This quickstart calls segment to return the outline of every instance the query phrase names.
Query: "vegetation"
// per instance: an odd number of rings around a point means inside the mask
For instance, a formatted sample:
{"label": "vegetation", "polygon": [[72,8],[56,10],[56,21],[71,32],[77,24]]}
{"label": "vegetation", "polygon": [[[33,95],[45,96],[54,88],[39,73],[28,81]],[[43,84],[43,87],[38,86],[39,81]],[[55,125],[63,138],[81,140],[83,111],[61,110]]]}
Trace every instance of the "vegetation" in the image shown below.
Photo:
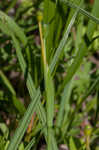
{"label": "vegetation", "polygon": [[43,149],[52,150],[99,150],[99,50],[99,11],[98,13],[99,5],[99,0],[27,0],[4,0],[0,2],[0,76],[0,150],[45,150]]}

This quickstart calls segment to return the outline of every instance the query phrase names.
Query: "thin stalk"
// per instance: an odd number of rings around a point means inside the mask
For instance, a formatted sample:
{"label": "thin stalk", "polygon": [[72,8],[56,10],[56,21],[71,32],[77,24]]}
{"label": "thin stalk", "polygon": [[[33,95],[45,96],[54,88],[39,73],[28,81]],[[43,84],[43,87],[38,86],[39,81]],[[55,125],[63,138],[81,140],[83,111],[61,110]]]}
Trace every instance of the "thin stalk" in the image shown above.
{"label": "thin stalk", "polygon": [[40,35],[41,45],[41,49],[42,55],[44,66],[47,64],[46,59],[45,48],[43,39],[42,28],[41,21],[38,21],[39,29]]}
{"label": "thin stalk", "polygon": [[[44,76],[45,76],[45,85],[46,85],[46,79],[47,77],[46,77],[46,69],[47,69],[47,65],[46,65],[47,63],[46,63],[45,46],[44,47],[43,34],[42,34],[42,25],[41,25],[41,21],[38,22],[38,25],[39,25],[40,39],[41,40],[41,53],[42,53],[43,64],[44,64]],[[50,137],[50,130],[49,127],[47,128],[47,145],[48,145],[47,149],[50,150],[50,144],[51,142],[49,137]],[[47,112],[47,116],[48,116],[48,112]],[[48,121],[47,121],[47,125],[48,125]],[[48,120],[48,119],[47,119]]]}
{"label": "thin stalk", "polygon": [[44,68],[44,77],[45,83],[46,99],[46,104],[47,120],[47,150],[49,150],[53,149],[52,146],[54,146],[54,149],[56,149],[55,143],[54,145],[51,144],[53,143],[52,139],[53,135],[53,131],[52,127],[53,125],[54,109],[54,90],[53,83],[49,68],[47,62],[46,57],[46,53],[45,42],[43,38],[42,30],[42,26],[41,21],[42,21],[41,17],[40,20],[38,17],[38,22],[40,35],[41,45],[41,50],[43,62]]}

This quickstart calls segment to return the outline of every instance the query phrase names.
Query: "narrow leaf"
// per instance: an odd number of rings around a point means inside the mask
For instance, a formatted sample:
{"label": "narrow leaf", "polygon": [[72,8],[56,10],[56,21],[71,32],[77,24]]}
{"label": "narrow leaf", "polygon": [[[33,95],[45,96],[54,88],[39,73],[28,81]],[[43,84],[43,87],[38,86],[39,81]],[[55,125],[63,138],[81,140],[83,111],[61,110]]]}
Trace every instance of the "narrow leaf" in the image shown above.
{"label": "narrow leaf", "polygon": [[62,94],[61,99],[59,110],[57,117],[56,124],[56,126],[60,128],[62,126],[63,118],[65,118],[65,123],[67,118],[67,117],[70,107],[69,101],[72,89],[73,85],[72,82],[73,84],[72,80],[67,84],[66,85],[64,89]]}
{"label": "narrow leaf", "polygon": [[99,19],[98,18],[91,14],[87,11],[78,6],[71,2],[66,0],[60,0],[60,2],[65,4],[69,6],[70,7],[75,9],[76,7],[76,9],[79,8],[79,12],[84,15],[86,16],[96,23],[99,24]]}
{"label": "narrow leaf", "polygon": [[36,94],[33,99],[29,105],[27,110],[24,115],[23,118],[20,122],[18,127],[15,132],[14,136],[12,138],[7,150],[16,150],[17,149],[22,138],[30,122],[32,116],[35,110],[36,106],[40,100],[40,92],[38,88],[38,92],[37,90]]}
{"label": "narrow leaf", "polygon": [[63,88],[72,78],[80,66],[83,60],[83,58],[85,55],[87,51],[87,48],[84,42],[82,42],[82,44],[80,46],[76,56],[73,62],[69,68],[68,67],[66,78],[65,78],[63,83],[60,89],[59,90],[59,91],[63,89]]}
{"label": "narrow leaf", "polygon": [[70,137],[69,144],[70,150],[77,150],[76,146],[74,142],[73,137]]}
{"label": "narrow leaf", "polygon": [[16,93],[13,87],[10,82],[2,71],[0,69],[0,76],[3,81],[3,82],[11,93],[12,95],[16,95]]}
{"label": "narrow leaf", "polygon": [[[27,44],[27,39],[24,33],[20,27],[14,22],[12,18],[11,18],[1,11],[0,12],[0,23],[1,21],[0,25],[1,23],[5,25],[4,26],[6,25],[16,36],[17,37],[18,37],[21,42],[25,45]],[[1,28],[3,31],[4,33],[4,28]],[[7,28],[6,29],[7,31]],[[9,33],[10,35],[10,32]]]}
{"label": "narrow leaf", "polygon": [[77,15],[78,11],[76,11],[72,18],[70,23],[66,31],[65,32],[63,37],[62,40],[61,40],[59,45],[57,49],[56,48],[56,52],[51,63],[49,67],[51,72],[51,74],[54,70],[55,66],[59,60],[60,54],[61,54],[66,43],[68,38],[68,36],[71,30],[72,25],[73,25]]}
{"label": "narrow leaf", "polygon": [[45,80],[46,84],[46,88],[47,102],[47,107],[46,105],[47,113],[47,123],[48,127],[52,127],[53,125],[54,110],[54,90],[52,78],[49,69],[46,73],[46,82]]}
{"label": "narrow leaf", "polygon": [[33,138],[26,147],[25,150],[30,150],[34,144],[35,142],[35,138]]}

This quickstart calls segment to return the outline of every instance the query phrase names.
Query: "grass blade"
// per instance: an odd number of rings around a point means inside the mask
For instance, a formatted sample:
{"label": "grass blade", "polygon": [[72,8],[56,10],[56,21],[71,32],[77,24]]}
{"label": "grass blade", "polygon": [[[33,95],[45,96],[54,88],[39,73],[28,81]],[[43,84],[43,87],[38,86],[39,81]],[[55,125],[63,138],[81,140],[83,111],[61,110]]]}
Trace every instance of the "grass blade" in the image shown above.
{"label": "grass blade", "polygon": [[72,79],[68,84],[67,83],[63,91],[61,98],[60,108],[59,109],[56,122],[56,126],[59,128],[61,128],[63,120],[64,117],[65,119],[66,120],[69,110],[70,105],[69,102],[70,97],[73,85]]}
{"label": "grass blade", "polygon": [[[27,43],[27,39],[24,33],[20,27],[14,22],[12,18],[11,18],[1,11],[0,12],[0,24],[4,24],[2,25],[7,26],[6,31],[8,27],[10,31],[14,33],[17,38],[24,44],[24,47]],[[4,29],[4,27],[0,29],[3,30],[1,31],[5,32]],[[9,36],[11,34],[9,31]]]}
{"label": "grass blade", "polygon": [[[72,9],[71,10],[69,14],[68,18],[66,22],[66,30],[68,26],[70,22],[70,19],[71,21],[73,14],[74,16],[75,11],[76,10]],[[81,0],[74,0],[75,4],[78,5],[80,4]]]}
{"label": "grass blade", "polygon": [[46,105],[47,111],[47,123],[48,127],[52,127],[53,125],[54,110],[54,89],[52,80],[49,69],[48,70],[46,73],[46,79],[45,83],[46,81],[45,85],[46,83],[46,88],[47,102],[47,107]]}
{"label": "grass blade", "polygon": [[[78,105],[77,105],[75,110],[70,116],[71,119],[69,119],[68,124],[67,130],[69,130],[71,126],[72,122],[74,118],[74,117],[79,110],[81,108],[82,104],[85,100],[91,93],[92,91],[93,93],[95,88],[99,83],[99,77],[97,78],[96,79],[92,85],[88,90],[84,96],[82,98]],[[65,131],[65,126],[64,129]]]}
{"label": "grass blade", "polygon": [[76,72],[77,70],[80,66],[82,62],[83,58],[85,55],[87,51],[87,48],[83,40],[83,43],[80,45],[79,50],[77,53],[77,54],[73,62],[69,68],[68,67],[66,78],[65,78],[63,83],[59,89],[59,92],[63,89],[66,84],[70,81]]}
{"label": "grass blade", "polygon": [[12,95],[11,98],[12,98],[13,104],[22,116],[23,116],[24,112],[25,114],[26,109],[22,102],[14,95]]}
{"label": "grass blade", "polygon": [[72,8],[77,9],[78,8],[80,13],[86,16],[96,23],[99,24],[99,19],[93,15],[91,14],[87,11],[78,6],[73,3],[66,0],[61,0],[60,2],[65,4]]}
{"label": "grass blade", "polygon": [[76,11],[72,18],[70,23],[66,31],[65,32],[63,37],[62,40],[61,40],[59,45],[57,49],[56,48],[56,52],[49,67],[51,72],[51,74],[54,70],[55,66],[57,63],[59,59],[60,55],[61,54],[66,43],[68,38],[68,36],[71,30],[72,25],[73,25],[75,20],[78,13],[78,11]]}
{"label": "grass blade", "polygon": [[48,136],[48,144],[47,142],[48,146],[47,149],[49,150],[53,148],[51,148],[52,146],[52,137],[53,129],[52,131],[53,124],[54,110],[54,89],[52,80],[49,70],[46,72],[46,80],[45,78],[46,82],[45,80],[46,92],[47,102],[46,102],[47,116],[47,125],[48,129],[47,127],[48,132],[46,133],[48,133],[47,138]]}
{"label": "grass blade", "polygon": [[32,116],[35,110],[36,106],[40,100],[40,92],[38,88],[38,92],[37,90],[36,94],[33,99],[29,105],[27,110],[24,115],[22,120],[20,122],[18,127],[15,132],[14,136],[13,136],[9,145],[8,144],[8,149],[6,150],[16,150],[17,149],[22,138],[30,122]]}
{"label": "grass blade", "polygon": [[[94,21],[93,23],[91,19],[88,24],[87,33],[87,35],[90,41],[92,40],[92,36],[95,30],[96,26],[96,25]],[[96,17],[99,18],[99,0],[95,0],[94,5],[92,10],[92,14]]]}
{"label": "grass blade", "polygon": [[23,115],[26,110],[24,106],[20,100],[16,97],[16,93],[12,85],[8,79],[2,71],[0,69],[0,77],[5,85],[8,89],[8,90],[11,94],[11,98],[13,102],[14,105],[21,115]]}
{"label": "grass blade", "polygon": [[70,150],[77,150],[73,137],[70,137],[69,144]]}
{"label": "grass blade", "polygon": [[0,69],[0,76],[3,82],[11,93],[12,95],[16,95],[16,93],[10,82],[2,71]]}
{"label": "grass blade", "polygon": [[46,49],[46,53],[47,61],[48,63],[50,59],[50,55],[54,45],[53,41],[54,39],[54,29],[55,19],[53,19],[55,15],[55,10],[56,6],[55,3],[50,0],[44,0],[44,9],[45,7],[44,12],[44,23],[47,25],[44,26],[45,30],[44,28],[45,32],[44,32],[46,39],[45,37]]}
{"label": "grass blade", "polygon": [[26,147],[25,150],[30,150],[34,144],[35,142],[35,138],[33,138]]}
{"label": "grass blade", "polygon": [[99,84],[99,77],[97,77],[91,87],[88,89],[86,93],[82,98],[80,102],[77,107],[77,111],[80,109],[83,102],[92,92],[94,92],[95,87]]}

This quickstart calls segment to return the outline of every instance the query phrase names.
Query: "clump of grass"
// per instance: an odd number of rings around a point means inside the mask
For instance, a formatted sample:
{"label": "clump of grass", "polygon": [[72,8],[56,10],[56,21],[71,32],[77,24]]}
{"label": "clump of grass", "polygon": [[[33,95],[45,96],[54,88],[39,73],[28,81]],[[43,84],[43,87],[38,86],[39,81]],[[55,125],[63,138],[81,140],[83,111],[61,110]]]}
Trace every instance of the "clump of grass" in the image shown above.
{"label": "clump of grass", "polygon": [[[95,0],[91,13],[85,10],[86,4],[83,0],[81,1],[76,0],[72,2],[71,1],[63,0],[57,1],[46,0],[38,2],[38,1],[33,2],[29,0],[27,7],[27,2],[23,1],[17,9],[15,18],[18,23],[15,23],[14,19],[13,19],[5,13],[10,11],[10,9],[16,5],[17,1],[11,2],[4,12],[0,10],[0,21],[1,37],[0,44],[3,40],[6,43],[7,40],[11,42],[10,44],[16,51],[15,57],[17,57],[18,61],[18,66],[16,66],[18,71],[23,73],[24,77],[24,81],[26,84],[26,90],[29,94],[28,96],[31,100],[29,103],[27,110],[24,106],[23,103],[19,101],[17,94],[14,87],[4,73],[6,69],[0,68],[0,76],[2,80],[2,84],[7,88],[15,109],[17,110],[19,115],[23,116],[21,120],[18,124],[18,126],[8,145],[6,147],[7,150],[17,150],[22,140],[22,138],[25,145],[25,140],[29,139],[29,144],[22,149],[29,150],[33,147],[37,149],[39,144],[38,144],[42,137],[46,143],[47,150],[57,150],[62,143],[67,145],[70,150],[77,150],[75,149],[85,150],[83,149],[89,150],[91,146],[93,147],[95,139],[97,141],[99,131],[96,127],[98,120],[98,106],[99,90],[98,86],[99,80],[99,71],[96,71],[93,75],[89,75],[88,70],[91,71],[92,66],[92,62],[88,61],[89,56],[93,55],[93,48],[96,53],[95,47],[99,47],[98,43],[92,42],[95,37],[93,39],[93,35],[97,32],[96,25],[99,24],[98,13],[99,1]],[[85,127],[86,125],[90,125],[92,120],[93,124],[93,128],[92,132],[88,135],[84,134],[84,129],[79,129]],[[34,112],[36,112],[36,116],[33,123],[33,128],[29,134],[26,131],[28,127]],[[39,38],[40,44],[35,44],[35,32],[36,30]],[[88,107],[88,111],[85,111],[82,107],[83,101]],[[12,60],[12,58],[6,59],[9,56],[4,52],[5,61]],[[93,109],[95,118],[93,122],[91,116]],[[83,124],[85,115],[87,118],[87,123]],[[33,14],[33,12],[37,11],[38,10],[36,17]],[[84,137],[80,135],[80,131],[83,131]],[[2,98],[4,99],[3,95],[6,92],[2,90]],[[26,98],[26,94],[24,91],[24,97]],[[88,101],[88,96],[92,97]],[[25,17],[28,21],[26,23]],[[5,47],[1,49],[4,51]],[[79,22],[80,18],[82,22]],[[86,79],[86,85],[84,84]],[[84,141],[82,143],[82,137]],[[83,23],[87,22],[86,25]],[[23,28],[18,26],[23,26]],[[74,28],[76,30],[71,30]],[[3,36],[6,35],[6,38]],[[9,102],[9,96],[8,99]]]}

